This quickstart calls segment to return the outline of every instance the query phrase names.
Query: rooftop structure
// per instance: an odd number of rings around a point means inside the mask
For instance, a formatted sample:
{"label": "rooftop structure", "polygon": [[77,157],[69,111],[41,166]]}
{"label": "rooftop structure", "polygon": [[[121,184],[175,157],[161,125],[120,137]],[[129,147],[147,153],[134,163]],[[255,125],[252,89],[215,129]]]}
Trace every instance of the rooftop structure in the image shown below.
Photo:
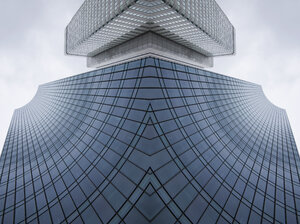
{"label": "rooftop structure", "polygon": [[66,54],[73,55],[88,56],[88,67],[97,67],[150,54],[158,55],[165,58],[182,62],[199,67],[209,67],[213,65],[213,61],[212,57],[216,56],[229,55],[234,54],[235,50],[234,37],[234,28],[226,16],[214,0],[181,0],[177,1],[171,0],[114,0],[110,1],[102,0],[86,0],[70,22],[66,29]]}

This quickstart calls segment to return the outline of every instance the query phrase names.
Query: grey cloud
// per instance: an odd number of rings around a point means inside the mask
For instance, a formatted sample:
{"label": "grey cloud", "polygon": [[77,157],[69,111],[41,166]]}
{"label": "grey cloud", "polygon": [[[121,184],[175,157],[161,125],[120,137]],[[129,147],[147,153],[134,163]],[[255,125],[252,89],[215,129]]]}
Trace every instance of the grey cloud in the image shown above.
{"label": "grey cloud", "polygon": [[296,141],[300,142],[300,107],[298,103],[300,95],[300,78],[299,74],[300,64],[300,27],[298,24],[300,21],[300,3],[298,0],[284,1],[258,0],[248,1],[244,0],[238,1],[229,0],[227,1],[217,1],[227,14],[236,28],[237,54],[233,57],[220,58],[216,60],[216,66],[211,70],[240,78],[260,84],[263,88],[266,95],[275,105],[286,109],[292,126]]}
{"label": "grey cloud", "polygon": [[64,31],[65,27],[73,15],[83,2],[82,0],[54,0],[50,1],[42,0],[30,0],[26,1],[14,0],[0,0],[0,106],[1,110],[0,123],[0,148],[2,148],[14,109],[20,107],[29,102],[36,92],[38,85],[47,82],[82,72],[87,71],[84,58],[68,57],[64,56]]}

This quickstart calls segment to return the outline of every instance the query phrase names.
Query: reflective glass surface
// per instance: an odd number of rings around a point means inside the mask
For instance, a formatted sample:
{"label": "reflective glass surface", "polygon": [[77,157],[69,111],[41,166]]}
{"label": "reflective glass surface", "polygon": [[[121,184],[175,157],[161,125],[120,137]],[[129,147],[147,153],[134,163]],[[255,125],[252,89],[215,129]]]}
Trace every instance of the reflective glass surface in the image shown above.
{"label": "reflective glass surface", "polygon": [[146,58],[48,83],[40,86],[36,95],[30,103],[15,111],[0,160],[0,223],[248,223],[300,223],[300,210],[299,157],[286,112],[269,102],[258,85],[221,75],[153,58]]}

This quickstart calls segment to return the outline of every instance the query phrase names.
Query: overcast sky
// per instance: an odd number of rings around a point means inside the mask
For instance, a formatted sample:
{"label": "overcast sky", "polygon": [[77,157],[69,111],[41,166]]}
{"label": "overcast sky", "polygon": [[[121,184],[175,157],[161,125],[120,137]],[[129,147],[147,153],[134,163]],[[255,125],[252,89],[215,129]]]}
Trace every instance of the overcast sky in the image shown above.
{"label": "overcast sky", "polygon": [[[1,111],[0,122],[0,152],[4,143],[6,135],[14,109],[23,106],[31,100],[40,84],[87,71],[85,58],[64,56],[64,30],[72,16],[81,5],[84,0],[0,0],[0,107]],[[233,24],[236,29],[237,52],[235,56],[223,57],[215,59],[215,67],[209,70],[260,84],[268,98],[276,105],[286,109],[295,135],[296,141],[300,143],[300,78],[299,74],[300,68],[300,0],[281,1],[277,0],[218,0],[218,2]]]}

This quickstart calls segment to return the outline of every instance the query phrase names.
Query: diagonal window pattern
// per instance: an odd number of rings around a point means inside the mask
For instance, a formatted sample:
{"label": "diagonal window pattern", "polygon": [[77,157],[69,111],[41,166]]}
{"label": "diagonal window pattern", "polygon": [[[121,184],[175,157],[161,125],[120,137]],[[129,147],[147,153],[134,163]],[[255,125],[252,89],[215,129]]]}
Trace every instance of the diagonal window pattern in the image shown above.
{"label": "diagonal window pattern", "polygon": [[137,220],[143,223],[300,223],[300,210],[299,157],[286,112],[275,106],[266,99],[260,86],[245,81],[198,69],[150,57],[94,71],[48,83],[40,86],[36,95],[30,103],[15,111],[0,160],[0,223],[133,223]]}

